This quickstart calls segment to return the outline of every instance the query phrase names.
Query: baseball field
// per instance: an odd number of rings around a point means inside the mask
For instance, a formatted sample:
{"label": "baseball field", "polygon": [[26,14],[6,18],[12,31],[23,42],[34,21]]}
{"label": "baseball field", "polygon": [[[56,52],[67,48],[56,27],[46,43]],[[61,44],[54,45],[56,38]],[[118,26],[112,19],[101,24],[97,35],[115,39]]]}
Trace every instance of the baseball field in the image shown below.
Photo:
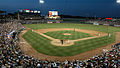
{"label": "baseball field", "polygon": [[[116,27],[106,26],[99,25],[99,26],[87,24],[81,24],[65,23],[56,24],[58,23],[54,24],[25,24],[27,30],[22,36],[25,41],[30,45],[38,52],[45,55],[53,56],[57,56],[61,57],[66,56],[74,56],[79,54],[82,53],[93,50],[94,49],[106,46],[115,42],[115,32],[120,32],[120,28]],[[61,44],[61,39],[64,42],[62,43]]]}

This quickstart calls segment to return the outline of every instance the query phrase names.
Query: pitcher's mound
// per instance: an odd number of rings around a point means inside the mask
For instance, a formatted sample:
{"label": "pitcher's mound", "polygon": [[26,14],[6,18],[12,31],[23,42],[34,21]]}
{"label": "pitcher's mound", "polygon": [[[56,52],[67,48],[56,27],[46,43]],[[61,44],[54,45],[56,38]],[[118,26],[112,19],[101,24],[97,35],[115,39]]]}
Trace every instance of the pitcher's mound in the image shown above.
{"label": "pitcher's mound", "polygon": [[52,43],[51,44],[55,45],[56,46],[69,46],[74,45],[74,41],[70,40],[64,40],[64,41],[63,45],[60,40],[54,40],[50,42]]}
{"label": "pitcher's mound", "polygon": [[62,35],[73,35],[70,33],[65,33]]}

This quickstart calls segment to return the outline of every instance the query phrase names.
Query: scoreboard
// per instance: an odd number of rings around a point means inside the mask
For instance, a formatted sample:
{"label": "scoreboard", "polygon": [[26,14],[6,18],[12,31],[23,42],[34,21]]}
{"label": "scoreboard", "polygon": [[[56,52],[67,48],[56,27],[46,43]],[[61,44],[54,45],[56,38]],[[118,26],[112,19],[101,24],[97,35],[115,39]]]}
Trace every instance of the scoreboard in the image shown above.
{"label": "scoreboard", "polygon": [[49,11],[49,16],[58,16],[58,11]]}

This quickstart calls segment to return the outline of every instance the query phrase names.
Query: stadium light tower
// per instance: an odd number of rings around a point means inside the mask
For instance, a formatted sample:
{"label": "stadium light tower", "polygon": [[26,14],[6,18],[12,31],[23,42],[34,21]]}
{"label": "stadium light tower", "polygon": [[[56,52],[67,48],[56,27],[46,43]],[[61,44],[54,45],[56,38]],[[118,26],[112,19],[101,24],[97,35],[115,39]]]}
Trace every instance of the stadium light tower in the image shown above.
{"label": "stadium light tower", "polygon": [[[44,0],[39,0],[39,4],[41,5],[41,10],[44,10],[42,9],[45,2]],[[41,14],[42,16],[42,13]]]}
{"label": "stadium light tower", "polygon": [[40,5],[41,4],[44,4],[44,0],[39,0]]}
{"label": "stadium light tower", "polygon": [[115,1],[120,4],[120,0]]}

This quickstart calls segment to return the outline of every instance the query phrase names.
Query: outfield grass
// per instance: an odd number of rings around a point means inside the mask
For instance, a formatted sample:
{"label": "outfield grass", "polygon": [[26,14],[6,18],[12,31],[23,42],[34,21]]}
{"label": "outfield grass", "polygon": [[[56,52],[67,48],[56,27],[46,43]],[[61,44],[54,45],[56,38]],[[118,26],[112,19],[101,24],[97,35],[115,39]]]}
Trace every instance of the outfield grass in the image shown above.
{"label": "outfield grass", "polygon": [[[70,31],[66,30],[64,31],[55,31],[44,33],[45,34],[56,39],[61,39],[68,40],[66,39],[73,40],[84,38],[91,37],[93,36],[89,34],[76,31],[68,30]],[[64,33],[70,33],[72,35],[64,35]]]}
{"label": "outfield grass", "polygon": [[56,28],[73,28],[84,29],[93,30],[100,31],[108,33],[108,32],[113,34],[111,35],[113,36],[109,37],[107,36],[99,38],[89,39],[91,40],[86,40],[75,42],[75,45],[66,47],[61,47],[50,44],[50,41],[52,41],[48,39],[34,32],[33,32],[30,30],[23,35],[23,38],[29,43],[30,43],[31,46],[39,52],[47,55],[56,56],[71,56],[79,54],[84,52],[87,51],[97,48],[104,46],[105,46],[114,42],[115,41],[115,37],[114,32],[116,32],[120,31],[120,28],[113,27],[103,26],[97,26],[85,24],[31,24],[27,25],[24,26],[26,26],[33,29],[41,29]]}
{"label": "outfield grass", "polygon": [[52,24],[26,24],[24,25],[32,29],[42,29],[55,28],[71,28],[84,29],[93,30],[109,33],[107,32],[111,33],[109,32],[115,32],[120,31],[120,28],[119,27],[105,26],[99,25],[99,26],[87,24],[81,24],[67,23],[63,23],[57,24],[59,23],[56,23]]}

